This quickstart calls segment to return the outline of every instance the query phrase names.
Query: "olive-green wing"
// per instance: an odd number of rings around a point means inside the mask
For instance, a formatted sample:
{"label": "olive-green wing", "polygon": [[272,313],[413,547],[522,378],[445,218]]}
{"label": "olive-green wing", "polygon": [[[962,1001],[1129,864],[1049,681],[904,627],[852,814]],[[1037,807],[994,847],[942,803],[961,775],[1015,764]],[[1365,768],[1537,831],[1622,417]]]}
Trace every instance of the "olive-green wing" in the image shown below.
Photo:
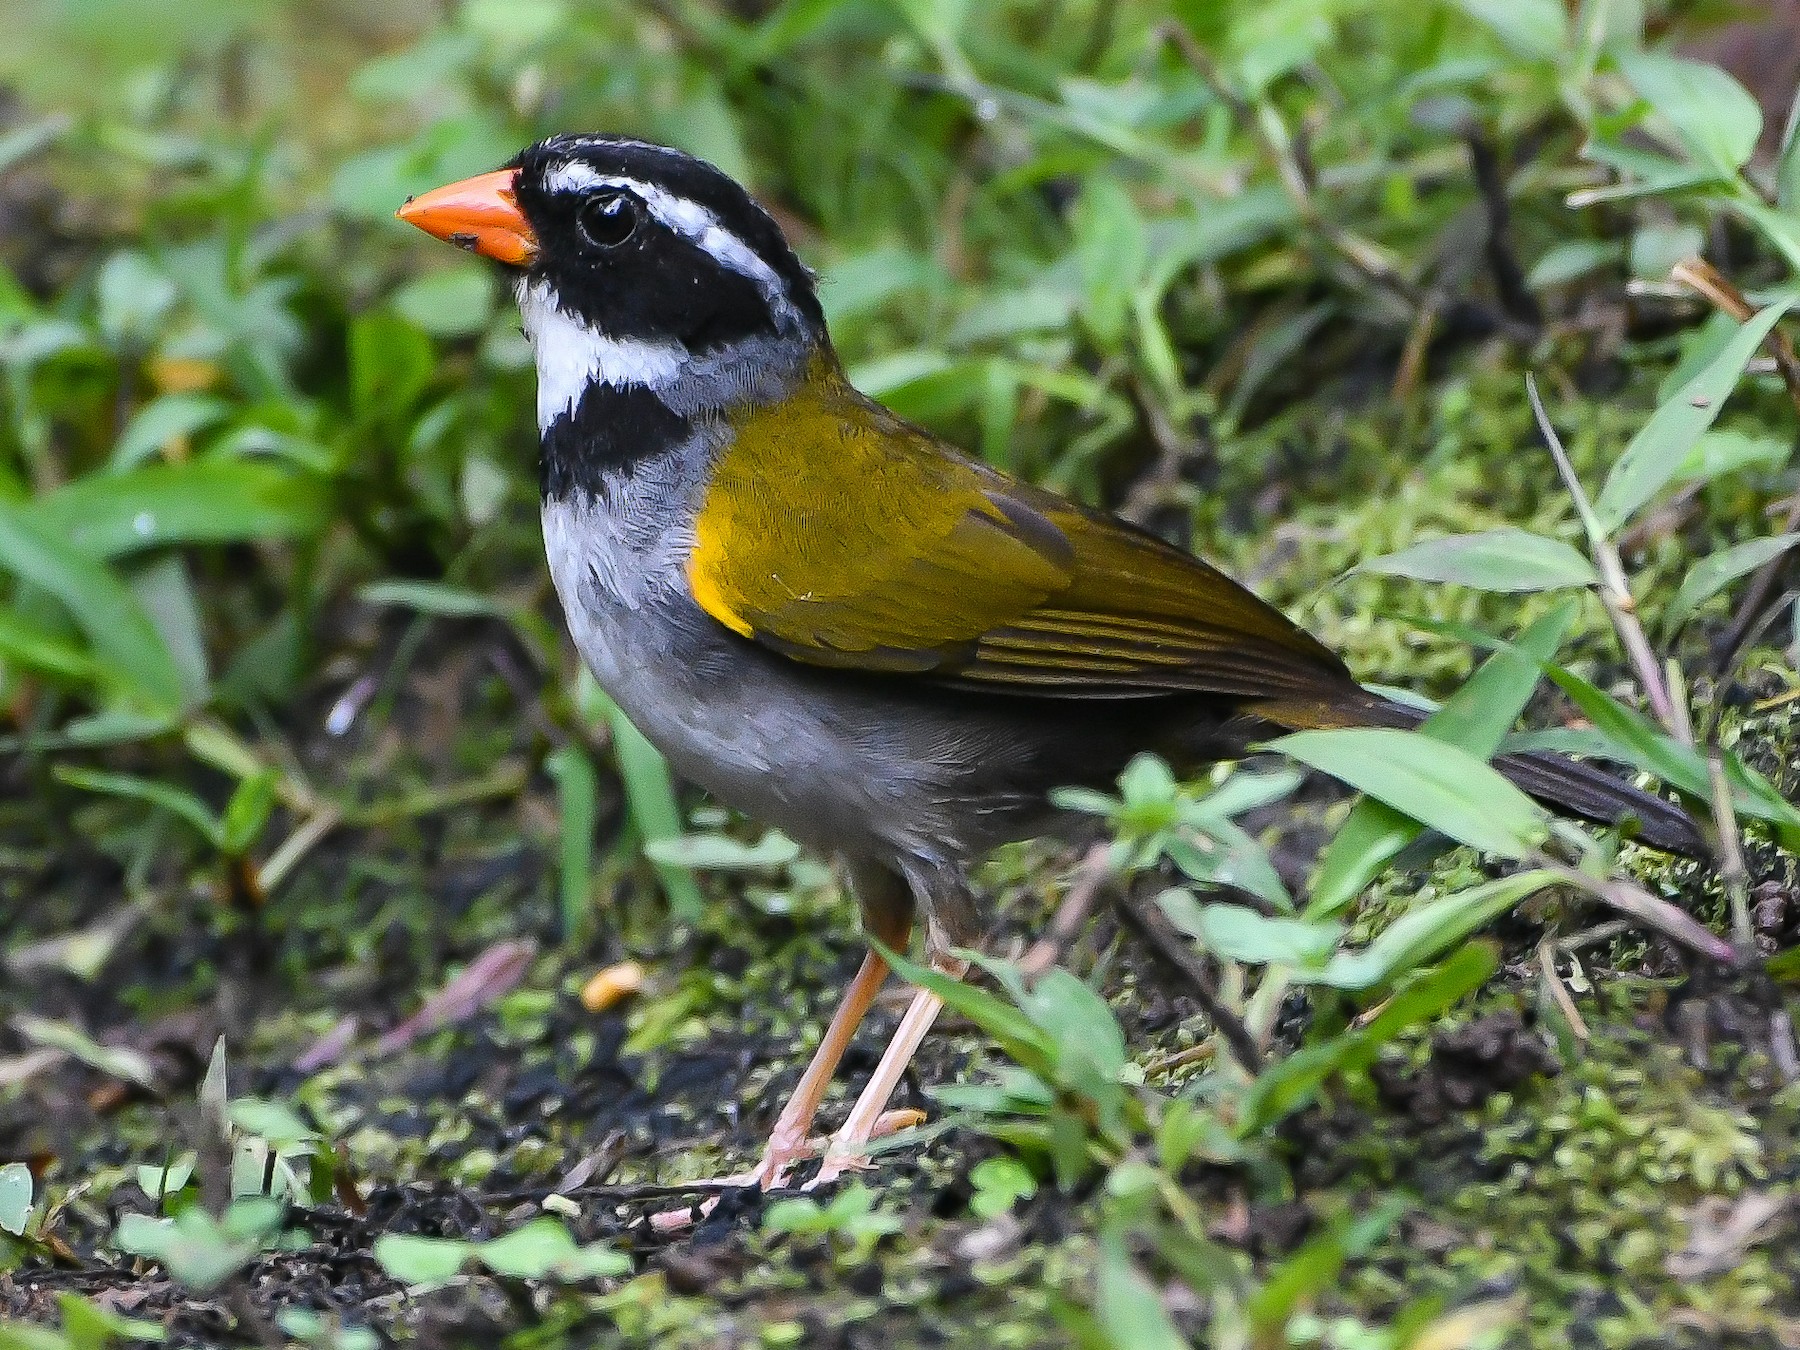
{"label": "olive-green wing", "polygon": [[695,600],[720,623],[798,661],[868,671],[904,672],[989,690],[1069,697],[1129,697],[1193,690],[1304,708],[1344,688],[1350,677],[1333,654],[1248,591],[1200,561],[1110,517],[1094,514],[959,455],[844,388],[827,388],[740,420],[698,514],[688,574]]}

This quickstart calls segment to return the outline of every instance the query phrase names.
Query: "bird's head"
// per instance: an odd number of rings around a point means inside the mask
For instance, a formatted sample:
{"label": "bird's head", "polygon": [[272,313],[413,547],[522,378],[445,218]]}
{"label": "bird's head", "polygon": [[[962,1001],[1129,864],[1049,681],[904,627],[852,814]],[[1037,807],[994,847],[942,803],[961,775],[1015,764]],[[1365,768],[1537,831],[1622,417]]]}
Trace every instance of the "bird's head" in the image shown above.
{"label": "bird's head", "polygon": [[512,273],[526,332],[535,348],[539,379],[539,423],[546,436],[560,417],[576,418],[591,387],[650,392],[681,416],[750,400],[802,371],[813,357],[830,349],[813,281],[770,215],[739,184],[710,164],[676,150],[625,138],[561,134],[529,147],[509,166],[414,197],[397,216],[437,237],[504,264]]}

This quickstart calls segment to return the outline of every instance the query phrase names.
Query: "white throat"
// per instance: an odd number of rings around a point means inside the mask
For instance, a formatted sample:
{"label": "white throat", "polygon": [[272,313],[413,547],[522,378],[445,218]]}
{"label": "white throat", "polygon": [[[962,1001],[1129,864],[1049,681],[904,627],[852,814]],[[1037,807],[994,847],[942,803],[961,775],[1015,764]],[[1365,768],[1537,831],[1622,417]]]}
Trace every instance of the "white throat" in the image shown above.
{"label": "white throat", "polygon": [[661,390],[675,383],[692,358],[681,343],[654,343],[632,338],[614,338],[589,328],[560,309],[554,290],[545,282],[520,282],[518,298],[523,329],[534,350],[537,377],[537,415],[540,432],[546,431],[559,417],[574,412],[587,389],[596,382],[619,388],[636,387]]}

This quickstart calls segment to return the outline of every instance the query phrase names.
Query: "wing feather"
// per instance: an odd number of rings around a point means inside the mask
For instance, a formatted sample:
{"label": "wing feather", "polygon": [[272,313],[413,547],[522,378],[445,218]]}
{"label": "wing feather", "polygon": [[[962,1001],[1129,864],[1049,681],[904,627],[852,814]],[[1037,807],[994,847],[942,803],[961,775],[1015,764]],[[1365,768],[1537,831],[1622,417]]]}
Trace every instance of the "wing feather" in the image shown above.
{"label": "wing feather", "polygon": [[904,673],[970,687],[1067,697],[1137,697],[1193,691],[1298,706],[1325,700],[1351,682],[1337,657],[1256,596],[1199,560],[1116,520],[1006,477],[900,421],[834,377],[815,380],[791,400],[738,419],[697,516],[688,573],[696,601],[720,623],[800,662],[878,672]]}

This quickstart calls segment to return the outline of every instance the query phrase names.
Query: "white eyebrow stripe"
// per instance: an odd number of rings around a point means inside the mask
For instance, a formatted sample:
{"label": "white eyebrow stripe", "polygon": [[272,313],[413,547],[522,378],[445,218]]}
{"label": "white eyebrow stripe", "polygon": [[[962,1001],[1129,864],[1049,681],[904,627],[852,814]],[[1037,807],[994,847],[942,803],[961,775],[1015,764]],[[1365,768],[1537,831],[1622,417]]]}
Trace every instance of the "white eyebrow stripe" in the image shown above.
{"label": "white eyebrow stripe", "polygon": [[651,183],[621,175],[604,175],[577,161],[567,161],[550,172],[544,180],[548,192],[577,192],[603,186],[623,188],[638,196],[656,219],[700,248],[720,264],[753,280],[767,301],[783,317],[796,313],[783,280],[742,238],[725,228],[710,211],[689,199],[679,197]]}
{"label": "white eyebrow stripe", "polygon": [[537,372],[537,415],[540,432],[545,431],[561,416],[574,413],[587,389],[596,383],[661,390],[675,383],[691,360],[690,352],[678,343],[660,344],[635,339],[610,337],[586,326],[560,310],[554,290],[541,282],[520,287],[519,302],[524,329],[534,349]]}

